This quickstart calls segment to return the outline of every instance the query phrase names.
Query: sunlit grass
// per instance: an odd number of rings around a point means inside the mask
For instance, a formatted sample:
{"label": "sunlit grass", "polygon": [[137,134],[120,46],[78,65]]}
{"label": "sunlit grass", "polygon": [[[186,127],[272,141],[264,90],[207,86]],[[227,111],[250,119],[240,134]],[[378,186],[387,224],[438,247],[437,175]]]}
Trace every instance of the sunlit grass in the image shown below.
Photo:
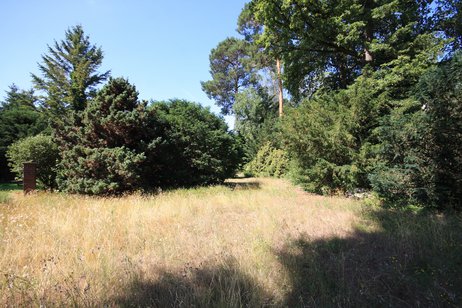
{"label": "sunlit grass", "polygon": [[0,183],[0,203],[5,203],[9,202],[10,199],[9,194],[14,191],[18,191],[21,190],[21,185],[14,183]]}
{"label": "sunlit grass", "polygon": [[[369,299],[381,292],[386,296],[385,290],[375,290],[362,302],[349,287],[357,289],[357,278],[369,279],[369,275],[354,276],[354,272],[363,273],[355,265],[366,267],[370,257],[381,258],[374,241],[369,241],[369,236],[386,234],[385,259],[400,253],[405,248],[418,249],[408,243],[414,236],[412,231],[389,233],[380,219],[371,216],[375,211],[354,200],[336,197],[324,197],[305,194],[285,181],[268,179],[241,179],[220,186],[170,191],[153,196],[133,195],[117,198],[97,198],[40,192],[25,196],[20,192],[9,193],[9,202],[0,204],[0,306],[32,305],[159,306],[250,306],[335,305],[343,303],[368,303]],[[447,239],[439,231],[434,232],[432,240]],[[343,288],[336,292],[332,285],[340,281]],[[443,228],[437,224],[431,223],[424,228]],[[406,224],[402,221],[397,227],[407,231]],[[343,268],[343,272],[353,277],[336,276]],[[453,233],[452,246],[460,233]],[[404,262],[401,255],[396,255],[398,262]],[[408,273],[404,269],[395,275]],[[419,226],[418,221],[414,219],[414,227]],[[400,247],[393,251],[394,243]]]}

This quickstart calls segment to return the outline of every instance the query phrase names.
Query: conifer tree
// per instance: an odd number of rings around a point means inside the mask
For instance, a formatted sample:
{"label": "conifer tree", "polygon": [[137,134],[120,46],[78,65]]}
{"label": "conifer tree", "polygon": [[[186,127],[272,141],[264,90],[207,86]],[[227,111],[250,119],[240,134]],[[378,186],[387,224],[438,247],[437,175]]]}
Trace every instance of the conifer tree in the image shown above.
{"label": "conifer tree", "polygon": [[107,79],[109,77],[110,71],[102,73],[97,73],[103,59],[103,53],[100,47],[97,47],[90,42],[89,38],[84,32],[82,26],[78,25],[68,29],[65,33],[65,39],[60,42],[55,41],[53,46],[48,46],[48,53],[42,56],[42,63],[39,64],[40,76],[32,74],[33,82],[37,90],[43,91],[46,95],[43,101],[44,107],[56,115],[62,115],[65,111],[69,109],[77,111],[82,111],[85,107],[87,100],[96,94],[96,86]]}
{"label": "conifer tree", "polygon": [[228,38],[219,43],[217,47],[210,52],[210,72],[212,76],[212,80],[201,82],[202,88],[209,98],[214,99],[221,108],[223,115],[232,114],[236,96],[240,91],[257,83],[255,69],[251,64],[252,48],[254,47],[246,41],[234,38]]}
{"label": "conifer tree", "polygon": [[81,125],[72,125],[72,116],[63,130],[55,132],[58,143],[62,152],[62,159],[59,167],[58,183],[61,189],[68,192],[90,194],[115,194],[135,189],[139,187],[141,165],[145,159],[143,143],[146,132],[146,122],[147,118],[146,103],[138,101],[138,94],[135,87],[122,78],[116,78],[109,81],[98,93],[95,99],[90,100],[81,117]]}

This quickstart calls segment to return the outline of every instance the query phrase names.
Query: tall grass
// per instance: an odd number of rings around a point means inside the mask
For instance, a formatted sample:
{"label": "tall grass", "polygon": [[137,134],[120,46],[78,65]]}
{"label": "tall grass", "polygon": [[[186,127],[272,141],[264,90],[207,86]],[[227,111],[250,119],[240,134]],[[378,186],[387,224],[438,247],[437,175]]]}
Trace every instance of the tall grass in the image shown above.
{"label": "tall grass", "polygon": [[20,185],[13,183],[0,183],[0,204],[2,203],[6,203],[10,201],[10,197],[9,196],[10,192],[14,191],[18,191],[21,189]]}
{"label": "tall grass", "polygon": [[459,287],[461,246],[460,216],[436,216],[432,214],[401,214],[366,206],[355,200],[334,197],[330,198],[305,194],[283,180],[257,179],[233,180],[220,186],[166,192],[154,196],[132,195],[119,198],[95,198],[48,193],[39,193],[25,196],[20,193],[9,193],[10,201],[0,205],[0,306],[19,306],[42,305],[187,307],[192,306],[238,307],[245,306],[350,306],[392,303],[411,306],[430,304],[457,304],[461,294]]}

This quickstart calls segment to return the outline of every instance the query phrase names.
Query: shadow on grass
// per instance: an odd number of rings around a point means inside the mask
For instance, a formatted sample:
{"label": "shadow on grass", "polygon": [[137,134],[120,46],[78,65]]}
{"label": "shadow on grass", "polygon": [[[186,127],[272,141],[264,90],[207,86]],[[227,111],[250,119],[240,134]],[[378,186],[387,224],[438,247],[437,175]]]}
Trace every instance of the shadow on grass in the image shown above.
{"label": "shadow on grass", "polygon": [[187,267],[180,273],[161,271],[159,278],[154,281],[146,281],[139,277],[132,280],[123,295],[104,304],[132,307],[343,307],[456,307],[462,304],[462,215],[416,214],[384,210],[371,212],[364,223],[376,222],[377,226],[372,229],[372,225],[359,225],[354,233],[345,238],[329,238],[321,240],[311,241],[305,236],[289,241],[280,249],[273,251],[288,276],[290,291],[282,301],[275,301],[275,295],[266,290],[248,274],[242,271],[237,263],[231,260],[226,261],[220,266],[201,266],[197,268]]}
{"label": "shadow on grass", "polygon": [[5,191],[20,190],[22,189],[22,185],[17,183],[0,183],[0,191]]}
{"label": "shadow on grass", "polygon": [[249,180],[245,181],[227,181],[222,184],[232,190],[257,190],[261,188],[260,182],[256,180]]}
{"label": "shadow on grass", "polygon": [[292,291],[287,297],[284,305],[295,307],[313,306],[318,307],[384,307],[460,307],[462,295],[462,233],[461,216],[452,216],[448,218],[443,216],[386,211],[376,211],[369,217],[379,223],[382,230],[370,233],[358,230],[348,238],[333,238],[311,242],[302,237],[289,243],[281,250],[276,252],[284,267],[291,277]]}
{"label": "shadow on grass", "polygon": [[165,271],[161,272],[159,278],[155,281],[145,281],[139,277],[133,280],[129,286],[127,294],[111,300],[104,305],[113,305],[125,307],[257,307],[270,300],[269,296],[248,275],[240,271],[235,261],[229,260],[222,265],[209,267],[205,266],[199,268],[189,267],[184,268],[181,273],[173,273]]}

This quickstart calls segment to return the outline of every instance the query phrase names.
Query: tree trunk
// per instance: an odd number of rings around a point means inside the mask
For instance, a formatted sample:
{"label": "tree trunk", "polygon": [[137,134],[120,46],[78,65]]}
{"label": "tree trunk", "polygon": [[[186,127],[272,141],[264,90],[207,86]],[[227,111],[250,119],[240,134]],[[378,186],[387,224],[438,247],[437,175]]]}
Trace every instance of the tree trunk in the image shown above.
{"label": "tree trunk", "polygon": [[373,21],[371,13],[372,13],[373,1],[369,0],[366,0],[364,4],[364,9],[367,17],[366,20],[366,24],[364,32],[365,43],[364,52],[364,60],[366,64],[369,63],[373,62],[374,59],[372,54],[369,49],[370,42],[371,44],[372,42],[374,33],[373,26]]}
{"label": "tree trunk", "polygon": [[277,60],[276,58],[277,73],[279,98],[279,117],[282,117],[283,113],[283,91],[281,75],[281,67],[279,57]]}
{"label": "tree trunk", "polygon": [[373,61],[373,57],[369,50],[368,51],[367,46],[364,51],[365,53],[365,62],[368,63],[372,62]]}

